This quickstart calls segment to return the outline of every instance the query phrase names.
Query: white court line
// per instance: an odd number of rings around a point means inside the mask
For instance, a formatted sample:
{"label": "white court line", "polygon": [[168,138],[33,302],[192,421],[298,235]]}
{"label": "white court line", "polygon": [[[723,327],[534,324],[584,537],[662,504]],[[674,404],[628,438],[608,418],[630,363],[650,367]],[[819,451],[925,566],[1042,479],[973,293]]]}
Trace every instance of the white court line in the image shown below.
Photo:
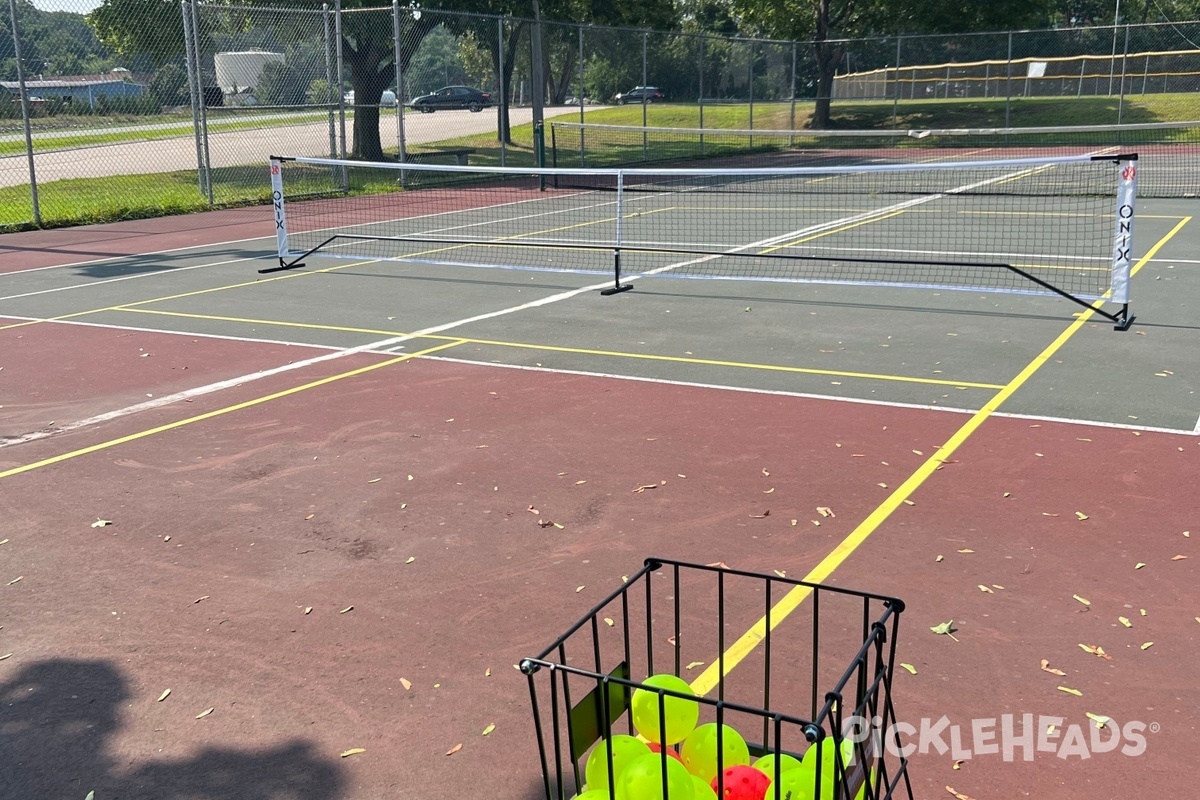
{"label": "white court line", "polygon": [[[963,415],[975,415],[980,409],[912,403],[780,390],[645,377],[611,373],[479,361],[473,359],[428,355],[419,358],[450,363],[463,363],[477,366],[640,382],[685,387],[828,401],[842,403],[953,413]],[[1008,413],[993,413],[991,416],[1051,423],[1056,423],[1188,436],[1200,436],[1200,420],[1195,431],[1162,427],[1132,425],[1083,419]]]}
{"label": "white court line", "polygon": [[[250,257],[211,262],[181,267],[173,267],[155,271],[98,280],[80,284],[75,284],[5,296],[0,296],[0,301],[12,300],[69,290],[92,287],[105,284],[159,275],[178,273],[195,269],[211,267],[250,261],[262,260],[263,256]],[[31,272],[36,270],[26,270],[20,272]]]}

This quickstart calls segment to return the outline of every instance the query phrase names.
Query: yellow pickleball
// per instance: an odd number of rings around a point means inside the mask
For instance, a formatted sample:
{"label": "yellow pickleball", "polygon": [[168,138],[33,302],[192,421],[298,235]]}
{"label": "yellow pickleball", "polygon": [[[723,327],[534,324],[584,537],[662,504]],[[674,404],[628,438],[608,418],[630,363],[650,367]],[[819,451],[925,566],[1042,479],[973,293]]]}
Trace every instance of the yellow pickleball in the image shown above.
{"label": "yellow pickleball", "polygon": [[[694,800],[693,778],[679,761],[668,757],[665,760],[661,754],[650,753],[637,758],[625,768],[617,782],[616,800]],[[664,794],[664,764],[666,768],[666,794]]]}
{"label": "yellow pickleball", "polygon": [[601,791],[606,799],[608,795],[609,779],[608,761],[611,755],[614,784],[628,765],[638,758],[651,752],[646,744],[631,736],[622,734],[616,734],[598,743],[589,756],[585,769],[586,780],[589,791]]}
{"label": "yellow pickleball", "polygon": [[748,747],[743,737],[733,728],[727,725],[720,726],[720,753],[718,753],[718,726],[715,722],[698,726],[684,739],[680,754],[684,765],[690,773],[710,783],[720,770],[736,766],[750,765],[750,758]]}
{"label": "yellow pickleball", "polygon": [[[631,703],[631,716],[636,729],[647,741],[668,745],[680,742],[694,730],[699,717],[699,706],[697,702],[638,688],[633,692]],[[682,694],[695,696],[687,681],[670,674],[653,675],[642,682],[645,686],[670,690]],[[661,739],[665,729],[666,739]]]}

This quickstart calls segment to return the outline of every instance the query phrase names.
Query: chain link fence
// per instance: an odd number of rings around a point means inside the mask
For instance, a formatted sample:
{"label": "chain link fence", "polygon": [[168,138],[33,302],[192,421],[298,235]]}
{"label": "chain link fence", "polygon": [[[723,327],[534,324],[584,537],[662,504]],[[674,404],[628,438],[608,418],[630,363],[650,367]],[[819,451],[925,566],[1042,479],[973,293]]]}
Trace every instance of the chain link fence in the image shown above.
{"label": "chain link fence", "polygon": [[[0,16],[0,230],[146,217],[267,202],[266,158],[273,155],[511,165],[548,164],[541,119],[584,122],[586,112],[602,106],[627,105],[601,121],[640,126],[792,131],[809,127],[820,85],[832,85],[833,127],[900,129],[1030,125],[1022,113],[1030,104],[1059,102],[1063,124],[1200,120],[1200,22],[944,36],[905,36],[815,43],[761,40],[696,32],[662,32],[429,10],[395,1],[372,8],[341,9],[339,0],[274,8],[190,0],[141,5],[143,16],[131,20],[123,5],[63,0],[66,11],[41,11],[28,0],[10,0]],[[587,130],[565,151],[568,166],[585,161]],[[818,56],[837,68],[831,84],[822,84]],[[644,158],[653,154],[650,134],[639,135]]]}

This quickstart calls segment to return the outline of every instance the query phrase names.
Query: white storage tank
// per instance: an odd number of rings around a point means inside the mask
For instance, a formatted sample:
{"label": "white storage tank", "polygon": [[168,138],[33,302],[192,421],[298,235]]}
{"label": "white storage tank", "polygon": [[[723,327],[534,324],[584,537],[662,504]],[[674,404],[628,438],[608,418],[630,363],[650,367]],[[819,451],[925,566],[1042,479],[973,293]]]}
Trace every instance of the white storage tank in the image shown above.
{"label": "white storage tank", "polygon": [[258,84],[266,64],[272,62],[284,62],[284,53],[257,50],[222,52],[214,55],[215,74],[217,83],[226,95],[238,95],[254,89]]}

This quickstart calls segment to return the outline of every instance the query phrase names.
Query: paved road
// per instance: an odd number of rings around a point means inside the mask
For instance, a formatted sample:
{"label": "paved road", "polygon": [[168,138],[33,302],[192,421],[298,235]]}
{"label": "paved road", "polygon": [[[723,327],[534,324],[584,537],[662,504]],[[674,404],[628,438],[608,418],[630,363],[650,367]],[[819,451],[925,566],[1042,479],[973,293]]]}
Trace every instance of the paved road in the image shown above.
{"label": "paved road", "polygon": [[[189,134],[184,137],[93,146],[35,154],[35,164],[39,185],[69,178],[102,177],[196,169],[195,139]],[[210,132],[210,156],[213,167],[264,163],[269,155],[329,155],[329,134],[327,122],[321,121],[288,126],[265,127],[233,131]],[[405,141],[410,145],[493,131],[496,127],[496,112],[442,111],[432,114],[405,114]],[[0,188],[28,184],[26,155],[0,157]],[[394,148],[397,141],[396,119],[385,115],[381,121],[381,135],[385,148]],[[515,108],[510,111],[510,122],[514,125],[532,122],[532,108]],[[578,107],[545,109],[545,118],[578,115]],[[352,123],[347,120],[348,147],[352,138]]]}

